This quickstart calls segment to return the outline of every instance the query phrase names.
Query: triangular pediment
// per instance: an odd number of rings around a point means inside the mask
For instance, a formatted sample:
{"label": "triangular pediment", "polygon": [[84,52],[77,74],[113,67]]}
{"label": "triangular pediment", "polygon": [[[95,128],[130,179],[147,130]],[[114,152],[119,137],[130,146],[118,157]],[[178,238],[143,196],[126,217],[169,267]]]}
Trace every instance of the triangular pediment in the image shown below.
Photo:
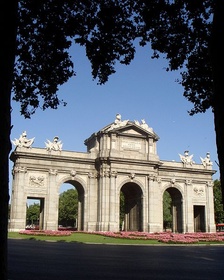
{"label": "triangular pediment", "polygon": [[127,134],[138,135],[142,135],[141,131],[137,131],[136,129],[132,128],[130,129],[126,129],[120,130],[123,132],[121,133]]}
{"label": "triangular pediment", "polygon": [[143,127],[143,124],[137,123],[130,121],[123,121],[123,122],[116,124],[113,123],[105,127],[100,131],[103,132],[104,132],[120,134],[130,135],[135,136],[133,135],[140,136],[145,136],[156,139],[157,140],[159,139],[158,135],[154,132],[152,128],[148,127],[148,125],[144,123],[145,127]]}

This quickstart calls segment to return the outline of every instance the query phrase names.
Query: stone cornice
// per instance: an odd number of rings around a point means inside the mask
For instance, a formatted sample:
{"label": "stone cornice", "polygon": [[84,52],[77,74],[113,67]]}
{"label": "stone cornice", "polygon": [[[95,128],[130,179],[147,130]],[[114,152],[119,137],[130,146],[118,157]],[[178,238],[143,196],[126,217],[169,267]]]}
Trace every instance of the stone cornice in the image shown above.
{"label": "stone cornice", "polygon": [[179,164],[178,162],[179,166],[167,166],[164,162],[164,164],[159,166],[159,172],[163,172],[163,171],[167,173],[168,172],[174,172],[192,174],[210,175],[214,175],[216,172],[216,170],[206,169],[202,166],[204,165],[196,164],[194,164],[193,167],[183,167],[183,166],[180,162]]}
{"label": "stone cornice", "polygon": [[27,159],[32,160],[33,158],[36,162],[36,160],[53,161],[71,163],[78,162],[84,164],[82,163],[94,164],[95,162],[95,158],[92,158],[89,153],[68,152],[64,151],[60,151],[49,153],[45,149],[41,149],[35,148],[37,149],[31,148],[33,149],[28,151],[23,149],[19,150],[18,149],[12,152],[11,156],[10,154],[10,159],[14,162],[15,162],[17,158],[23,159],[23,158],[27,160]]}

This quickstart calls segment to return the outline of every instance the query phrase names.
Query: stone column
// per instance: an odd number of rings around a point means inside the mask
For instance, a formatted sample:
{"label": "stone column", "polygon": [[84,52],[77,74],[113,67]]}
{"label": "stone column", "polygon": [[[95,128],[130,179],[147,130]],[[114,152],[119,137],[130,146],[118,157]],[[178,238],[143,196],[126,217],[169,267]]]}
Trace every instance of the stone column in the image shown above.
{"label": "stone column", "polygon": [[148,139],[148,154],[153,154],[154,153],[153,146],[153,139],[149,138]]}
{"label": "stone column", "polygon": [[185,225],[184,232],[190,233],[194,232],[194,212],[192,198],[192,193],[191,193],[193,188],[192,184],[192,180],[188,179],[185,182],[185,187],[184,185],[185,193],[184,191],[185,197]]}
{"label": "stone column", "polygon": [[187,182],[189,181],[186,180],[184,184],[184,196],[183,200],[184,198],[183,211],[183,231],[184,233],[188,232],[188,203],[187,188],[187,184],[188,186]]}
{"label": "stone column", "polygon": [[142,195],[142,230],[143,232],[147,232],[148,231],[149,211],[148,212],[149,206],[149,185],[148,180],[149,182],[149,177],[147,176],[146,175],[145,180],[144,191]]}
{"label": "stone column", "polygon": [[210,181],[205,185],[207,185],[206,192],[206,218],[207,216],[206,223],[206,232],[216,232],[215,218],[214,211],[214,206],[213,189],[213,183],[214,182]]}
{"label": "stone column", "polygon": [[54,169],[50,169],[49,171],[48,186],[48,194],[47,199],[45,202],[45,207],[44,207],[46,212],[44,216],[45,218],[45,229],[50,230],[57,230],[58,228],[58,212],[59,194],[57,188],[57,177],[58,171]]}
{"label": "stone column", "polygon": [[99,190],[98,195],[99,199],[98,208],[98,216],[97,229],[100,231],[108,231],[109,229],[109,205],[110,201],[109,200],[109,196],[110,176],[107,163],[103,162],[100,170],[99,183]]}
{"label": "stone column", "polygon": [[40,209],[39,224],[39,229],[42,230],[44,229],[44,199],[40,199]]}
{"label": "stone column", "polygon": [[[109,231],[119,231],[119,215],[120,209],[115,205],[119,205],[119,201],[116,200],[121,196],[117,196],[116,189],[116,184],[117,172],[114,171],[110,173],[110,180],[109,199]],[[118,210],[118,214],[117,212]]]}
{"label": "stone column", "polygon": [[106,135],[105,133],[101,139],[100,144],[101,144],[100,147],[100,155],[103,159],[104,156],[106,158],[108,155],[109,150],[108,146],[109,144],[108,137],[107,133]]}
{"label": "stone column", "polygon": [[148,232],[160,232],[163,230],[162,213],[162,202],[161,197],[159,200],[160,193],[159,186],[158,186],[160,183],[160,179],[152,175],[149,176],[148,185]]}
{"label": "stone column", "polygon": [[78,231],[84,230],[84,209],[83,205],[85,200],[86,202],[87,196],[86,194],[83,195],[81,195],[78,200],[78,218],[76,222],[76,226]]}
{"label": "stone column", "polygon": [[86,204],[87,204],[85,208],[86,208],[86,217],[88,217],[87,220],[87,231],[96,231],[97,227],[96,222],[97,224],[97,208],[98,204],[97,193],[97,175],[94,173],[90,172],[88,175],[88,194]]}
{"label": "stone column", "polygon": [[19,166],[15,166],[13,170],[13,181],[12,190],[11,205],[10,222],[9,227],[9,231],[13,231],[16,232],[22,230],[24,230],[26,225],[26,206],[27,208],[26,201],[26,195],[24,189],[24,188],[26,184],[27,175],[27,171],[26,167]]}

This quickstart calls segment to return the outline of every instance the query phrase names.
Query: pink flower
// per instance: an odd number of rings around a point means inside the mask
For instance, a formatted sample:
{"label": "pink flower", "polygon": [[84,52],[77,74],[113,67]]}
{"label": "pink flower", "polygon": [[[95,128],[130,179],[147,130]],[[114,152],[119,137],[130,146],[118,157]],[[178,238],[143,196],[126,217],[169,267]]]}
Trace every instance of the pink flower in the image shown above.
{"label": "pink flower", "polygon": [[23,234],[29,235],[42,236],[67,236],[71,235],[71,231],[61,231],[55,230],[57,231],[49,230],[23,230],[18,233]]}
{"label": "pink flower", "polygon": [[[181,233],[163,232],[159,233],[159,232],[154,233],[142,232],[99,232],[91,231],[93,232],[77,231],[72,234],[78,233],[82,233],[102,235],[102,236],[118,238],[137,240],[156,240],[163,243],[189,244],[193,243],[204,242],[224,242],[224,232],[210,233]],[[41,230],[24,230],[19,232],[21,234],[34,235],[41,236],[39,235],[46,236],[66,236],[71,235],[72,231],[63,231]]]}

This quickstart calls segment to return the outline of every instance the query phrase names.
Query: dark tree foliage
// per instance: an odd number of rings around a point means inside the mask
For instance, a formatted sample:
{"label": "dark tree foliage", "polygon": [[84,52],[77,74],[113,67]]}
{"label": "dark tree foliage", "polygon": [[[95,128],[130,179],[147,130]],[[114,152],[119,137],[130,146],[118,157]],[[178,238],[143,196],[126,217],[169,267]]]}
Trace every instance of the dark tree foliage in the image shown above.
{"label": "dark tree foliage", "polygon": [[30,205],[27,207],[26,217],[26,221],[27,225],[39,225],[40,211],[40,205],[39,203],[35,203]]}
{"label": "dark tree foliage", "polygon": [[94,0],[52,0],[44,1],[22,0],[3,0],[0,11],[1,29],[2,39],[0,57],[1,80],[0,85],[0,117],[2,121],[0,140],[1,151],[0,156],[0,238],[2,242],[0,269],[0,279],[7,280],[7,245],[8,201],[9,197],[8,188],[9,171],[8,160],[11,149],[10,137],[11,129],[11,98],[21,103],[21,114],[28,118],[39,108],[45,109],[50,108],[56,109],[60,104],[65,105],[64,101],[58,99],[57,92],[58,87],[75,75],[69,51],[71,44],[76,43],[85,47],[87,56],[91,64],[93,79],[97,79],[99,84],[105,83],[111,74],[115,73],[117,63],[129,64],[134,57],[136,39],[143,46],[149,44],[154,51],[153,59],[161,55],[168,59],[169,66],[166,71],[181,69],[182,73],[182,79],[177,81],[183,85],[183,94],[193,105],[190,115],[212,109],[214,116],[217,149],[219,161],[221,189],[224,197],[224,129],[223,125],[224,113],[222,106],[224,67],[224,58],[223,54],[224,44],[224,0],[199,0],[195,1],[181,0]]}
{"label": "dark tree foliage", "polygon": [[213,13],[215,1],[205,1],[201,0],[195,1],[165,1],[156,0],[152,1],[136,1],[139,10],[137,18],[140,24],[139,33],[141,40],[140,44],[144,46],[149,41],[154,52],[153,58],[157,58],[162,54],[168,60],[169,64],[167,71],[182,69],[182,80],[178,81],[184,86],[184,96],[195,105],[190,114],[201,112],[205,112],[209,107],[213,107],[212,99],[213,91],[212,69],[211,60],[209,52],[209,45],[211,38]]}
{"label": "dark tree foliage", "polygon": [[69,226],[73,227],[76,225],[76,221],[78,217],[78,193],[76,189],[70,189],[60,194],[59,199],[59,213],[58,224],[62,225],[66,227]]}
{"label": "dark tree foliage", "polygon": [[11,208],[11,204],[9,204],[8,207],[8,220],[10,220],[10,214]]}
{"label": "dark tree foliage", "polygon": [[92,65],[92,75],[94,79],[98,78],[100,84],[105,83],[110,75],[115,72],[115,61],[127,64],[134,58],[134,47],[132,42],[136,35],[136,28],[133,22],[133,11],[130,6],[131,1],[93,1],[89,0],[83,1],[41,0],[39,1],[27,0],[19,2],[19,22],[17,38],[17,45],[16,62],[14,71],[13,92],[14,92],[13,99],[21,103],[21,113],[28,118],[40,107],[44,110],[49,107],[55,109],[61,104],[67,104],[57,98],[57,94],[58,86],[64,83],[75,74],[72,61],[68,51],[73,42],[77,43],[86,48],[86,54]]}
{"label": "dark tree foliage", "polygon": [[9,1],[3,0],[1,4],[0,15],[0,32],[2,40],[1,39],[0,58],[0,74],[1,78],[0,83],[0,118],[1,122],[0,145],[0,216],[0,238],[1,242],[0,257],[0,279],[4,280],[8,280],[7,273],[8,268],[7,259],[7,240],[8,218],[9,189],[9,154],[11,150],[10,133],[11,135],[11,107],[10,103],[11,99],[11,90],[13,78],[13,71],[15,56],[16,42],[17,12],[17,1]]}
{"label": "dark tree foliage", "polygon": [[214,205],[215,219],[215,223],[224,223],[224,213],[222,200],[222,196],[221,185],[219,180],[215,180],[214,183],[213,191],[214,195]]}
{"label": "dark tree foliage", "polygon": [[140,44],[144,46],[148,41],[154,51],[153,57],[158,58],[161,54],[168,60],[169,64],[167,71],[181,69],[182,79],[178,81],[183,87],[183,94],[189,101],[193,103],[193,107],[189,114],[193,115],[197,113],[202,113],[211,108],[214,114],[214,121],[216,136],[217,151],[219,161],[220,177],[223,199],[224,197],[224,128],[223,126],[224,112],[222,104],[224,67],[223,69],[224,58],[223,54],[224,40],[224,1],[220,0],[212,1],[208,0],[188,1],[180,0],[178,1],[158,0],[150,1],[136,1],[136,6],[134,7],[136,14],[135,20],[138,26],[138,35],[140,38]]}
{"label": "dark tree foliage", "polygon": [[184,87],[184,96],[195,105],[189,113],[205,112],[208,108],[213,107],[213,85],[212,64],[209,45],[211,40],[213,21],[213,16],[215,1],[169,1],[165,0],[137,1],[128,0],[122,1],[111,0],[107,1],[62,1],[58,0],[44,1],[38,1],[26,0],[19,3],[19,26],[17,40],[17,56],[13,88],[14,94],[13,98],[21,103],[21,112],[28,118],[39,107],[46,109],[47,107],[56,108],[60,103],[57,97],[58,86],[66,82],[70,77],[74,75],[73,64],[68,52],[73,41],[85,47],[87,56],[91,62],[93,79],[98,79],[100,84],[105,83],[110,75],[115,73],[115,65],[117,61],[128,65],[134,57],[135,51],[134,41],[140,39],[140,45],[143,46],[149,43],[154,52],[153,58],[158,58],[161,54],[167,58],[169,65],[167,71],[182,69],[182,80],[178,80]]}
{"label": "dark tree foliage", "polygon": [[125,197],[123,192],[120,192],[120,230],[123,230],[124,221],[125,217]]}
{"label": "dark tree foliage", "polygon": [[165,191],[163,195],[163,222],[164,228],[165,230],[169,228],[170,230],[172,227],[172,199],[170,194],[168,193],[170,192]]}

